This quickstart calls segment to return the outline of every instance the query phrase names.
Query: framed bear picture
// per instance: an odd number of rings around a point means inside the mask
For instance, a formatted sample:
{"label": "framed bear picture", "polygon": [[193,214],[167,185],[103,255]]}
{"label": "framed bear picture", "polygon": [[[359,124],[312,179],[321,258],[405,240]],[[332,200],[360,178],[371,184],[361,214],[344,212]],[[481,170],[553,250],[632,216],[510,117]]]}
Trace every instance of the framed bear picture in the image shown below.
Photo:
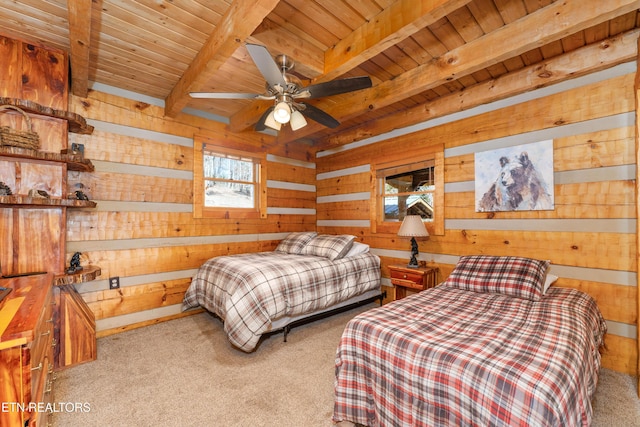
{"label": "framed bear picture", "polygon": [[475,153],[475,196],[476,212],[515,211],[540,210],[554,210],[553,143],[552,139],[538,142]]}

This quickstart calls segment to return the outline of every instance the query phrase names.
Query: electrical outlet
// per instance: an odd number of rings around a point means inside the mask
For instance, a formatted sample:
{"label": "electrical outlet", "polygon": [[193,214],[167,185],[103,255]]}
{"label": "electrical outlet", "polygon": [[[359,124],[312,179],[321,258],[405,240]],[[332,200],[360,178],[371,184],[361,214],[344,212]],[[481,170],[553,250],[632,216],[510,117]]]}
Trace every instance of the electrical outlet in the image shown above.
{"label": "electrical outlet", "polygon": [[120,284],[119,277],[117,276],[115,277],[110,277],[109,279],[109,283],[110,289],[116,289],[120,288]]}

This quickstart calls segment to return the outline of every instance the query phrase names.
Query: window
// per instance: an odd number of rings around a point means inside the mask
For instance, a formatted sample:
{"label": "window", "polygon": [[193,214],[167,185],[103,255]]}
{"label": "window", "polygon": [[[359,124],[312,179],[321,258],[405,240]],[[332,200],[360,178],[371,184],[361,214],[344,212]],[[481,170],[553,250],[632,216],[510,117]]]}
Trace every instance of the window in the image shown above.
{"label": "window", "polygon": [[371,223],[374,232],[387,233],[397,233],[399,226],[406,215],[418,215],[422,217],[430,234],[438,235],[444,234],[444,183],[443,150],[439,150],[425,154],[422,159],[409,161],[405,159],[372,165],[372,172],[375,184],[372,199],[375,205],[371,208],[372,214]]}
{"label": "window", "polygon": [[194,153],[194,216],[199,217],[228,218],[241,218],[266,217],[266,194],[265,159],[264,155],[231,149],[201,141],[197,136],[194,142],[197,148]]}
{"label": "window", "polygon": [[420,215],[424,221],[433,221],[434,215],[434,205],[435,181],[434,176],[435,168],[432,160],[421,164],[415,164],[379,170],[378,174],[380,179],[383,208],[382,213],[384,221],[399,221],[406,215]]}

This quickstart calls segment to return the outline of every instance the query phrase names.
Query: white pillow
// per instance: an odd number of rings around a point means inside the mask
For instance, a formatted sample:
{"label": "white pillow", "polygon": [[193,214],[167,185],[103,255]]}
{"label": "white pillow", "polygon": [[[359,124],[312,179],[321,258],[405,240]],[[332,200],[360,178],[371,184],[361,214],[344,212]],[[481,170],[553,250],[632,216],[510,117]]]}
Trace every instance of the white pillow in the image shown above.
{"label": "white pillow", "polygon": [[543,289],[543,295],[545,294],[548,289],[558,278],[558,276],[548,273],[547,272]]}
{"label": "white pillow", "polygon": [[355,256],[364,253],[369,252],[370,246],[367,244],[362,243],[354,241],[350,249],[344,257],[345,258]]}

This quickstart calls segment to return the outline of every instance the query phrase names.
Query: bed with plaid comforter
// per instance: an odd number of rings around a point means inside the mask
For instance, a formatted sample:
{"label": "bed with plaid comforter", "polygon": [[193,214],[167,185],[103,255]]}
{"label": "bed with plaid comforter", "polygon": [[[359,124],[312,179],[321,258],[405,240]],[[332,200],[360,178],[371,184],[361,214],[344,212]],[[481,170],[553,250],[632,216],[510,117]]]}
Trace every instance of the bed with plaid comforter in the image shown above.
{"label": "bed with plaid comforter", "polygon": [[596,387],[600,362],[599,349],[603,342],[606,325],[593,299],[578,290],[552,287],[539,302],[500,294],[480,293],[440,286],[366,312],[354,318],[345,328],[336,356],[335,402],[333,418],[336,422],[345,420],[368,426],[589,426],[592,416],[591,399]]}
{"label": "bed with plaid comforter", "polygon": [[295,255],[274,251],[216,257],[209,260],[200,267],[185,295],[182,310],[197,307],[202,307],[223,319],[225,331],[231,343],[243,351],[250,352],[255,348],[262,334],[270,330],[272,321],[285,316],[294,316],[324,309],[373,289],[380,289],[380,258],[370,252],[333,261],[323,257],[306,255]]}

